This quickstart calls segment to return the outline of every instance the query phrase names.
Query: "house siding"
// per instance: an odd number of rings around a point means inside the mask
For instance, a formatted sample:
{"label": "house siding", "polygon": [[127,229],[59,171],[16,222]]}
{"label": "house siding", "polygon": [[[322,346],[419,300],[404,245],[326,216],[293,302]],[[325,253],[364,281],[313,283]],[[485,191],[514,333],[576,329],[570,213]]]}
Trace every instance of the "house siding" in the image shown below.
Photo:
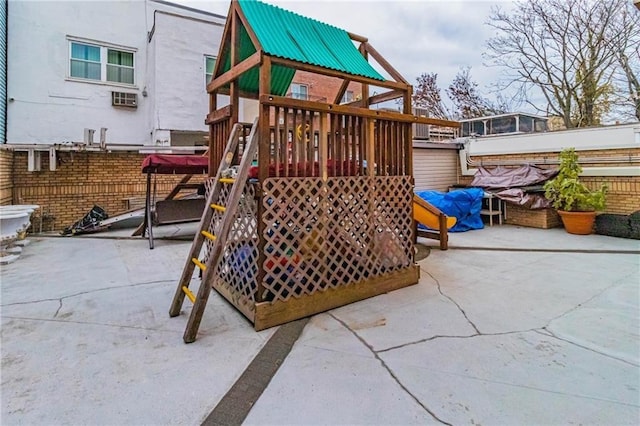
{"label": "house siding", "polygon": [[457,183],[457,173],[458,151],[455,149],[433,148],[414,148],[413,153],[413,171],[415,183],[415,190],[434,190],[446,192],[450,186]]}

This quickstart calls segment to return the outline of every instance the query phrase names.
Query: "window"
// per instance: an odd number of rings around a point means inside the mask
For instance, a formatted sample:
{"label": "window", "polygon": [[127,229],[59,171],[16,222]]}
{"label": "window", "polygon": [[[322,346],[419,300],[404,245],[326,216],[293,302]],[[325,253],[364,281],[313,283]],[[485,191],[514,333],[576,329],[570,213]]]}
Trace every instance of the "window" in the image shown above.
{"label": "window", "polygon": [[215,67],[216,61],[216,57],[210,56],[205,56],[205,86],[212,80],[213,72]]}
{"label": "window", "polygon": [[109,48],[107,51],[107,81],[130,84],[134,83],[133,53],[114,50]]}
{"label": "window", "polygon": [[291,85],[291,97],[295,99],[308,100],[308,86],[303,84],[293,83]]}
{"label": "window", "polygon": [[75,77],[96,80],[101,80],[101,72],[100,47],[71,42],[70,76]]}
{"label": "window", "polygon": [[134,84],[134,52],[93,44],[75,41],[70,41],[70,62],[69,77],[90,80],[111,82],[132,85]]}
{"label": "window", "polygon": [[349,90],[347,90],[344,94],[342,99],[341,102],[342,103],[348,103],[353,101],[354,99],[354,92]]}

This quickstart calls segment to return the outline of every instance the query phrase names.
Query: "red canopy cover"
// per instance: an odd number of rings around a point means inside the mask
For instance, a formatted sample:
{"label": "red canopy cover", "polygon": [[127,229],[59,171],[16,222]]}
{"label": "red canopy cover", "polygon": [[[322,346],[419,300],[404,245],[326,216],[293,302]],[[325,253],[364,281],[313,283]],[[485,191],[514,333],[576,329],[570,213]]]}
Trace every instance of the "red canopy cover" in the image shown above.
{"label": "red canopy cover", "polygon": [[142,161],[142,173],[174,174],[199,174],[208,172],[208,157],[199,155],[186,155],[150,154]]}

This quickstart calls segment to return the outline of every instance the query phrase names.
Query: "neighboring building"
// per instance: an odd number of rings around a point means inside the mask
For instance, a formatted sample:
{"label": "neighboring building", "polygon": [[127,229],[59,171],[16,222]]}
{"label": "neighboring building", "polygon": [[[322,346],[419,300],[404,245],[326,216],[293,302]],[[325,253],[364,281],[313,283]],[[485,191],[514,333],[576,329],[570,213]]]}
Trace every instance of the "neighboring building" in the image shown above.
{"label": "neighboring building", "polygon": [[[334,103],[335,97],[342,83],[340,79],[325,76],[303,71],[297,71],[293,79],[290,87],[287,96],[298,99],[320,102]],[[339,103],[346,103],[361,99],[361,84],[353,82],[349,85],[344,95]]]}
{"label": "neighboring building", "polygon": [[547,121],[547,117],[521,113],[509,113],[504,114],[459,120],[460,124],[460,136],[464,137],[471,136],[486,136],[499,135],[518,133],[531,133],[544,132],[548,130]]}
{"label": "neighboring building", "polygon": [[[94,142],[100,143],[100,128],[106,128],[106,143],[111,144],[157,146],[204,145],[208,129],[203,122],[209,109],[206,82],[211,77],[226,17],[158,0],[124,2],[94,1],[78,3],[74,1],[38,2],[17,1],[8,3],[8,74],[7,143],[45,145],[84,142],[91,138],[84,129],[95,129]],[[220,99],[218,103],[223,105],[229,100]]]}

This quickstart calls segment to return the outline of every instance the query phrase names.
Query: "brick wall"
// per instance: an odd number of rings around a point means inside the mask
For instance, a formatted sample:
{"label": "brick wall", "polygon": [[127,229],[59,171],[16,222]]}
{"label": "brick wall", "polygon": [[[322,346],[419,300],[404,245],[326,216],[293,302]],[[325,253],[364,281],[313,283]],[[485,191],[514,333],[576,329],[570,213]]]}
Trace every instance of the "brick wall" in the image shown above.
{"label": "brick wall", "polygon": [[12,177],[13,161],[14,156],[13,151],[2,149],[0,152],[0,205],[5,205],[12,204],[13,190],[13,181]]}
{"label": "brick wall", "polygon": [[[585,176],[580,179],[586,186],[592,189],[599,188],[603,182],[608,186],[606,213],[627,214],[640,210],[640,176]],[[607,161],[606,157],[627,157],[640,155],[640,147],[631,149],[623,149],[579,151],[578,156],[584,158],[603,158],[602,162],[586,164],[581,164],[583,168],[588,167],[614,167],[633,166],[638,167],[637,163],[633,164],[626,162],[615,162]],[[498,160],[535,162],[542,164],[546,160],[558,160],[558,153],[532,153],[528,154],[484,156],[473,157],[472,160],[479,162],[484,161],[494,161]],[[459,168],[459,183],[464,184],[470,184],[473,176],[461,176]],[[543,167],[557,167],[557,165],[551,166],[540,165]],[[493,166],[485,166],[489,169]]]}
{"label": "brick wall", "polygon": [[[326,102],[331,103],[335,100],[335,97],[342,83],[342,79],[322,75],[303,71],[297,71],[292,82],[293,83],[303,84],[308,86],[308,94],[311,101],[318,101],[319,98],[326,98]],[[361,95],[361,84],[353,82],[348,85],[347,90],[354,92],[354,98]]]}
{"label": "brick wall", "polygon": [[[146,155],[127,152],[58,152],[58,167],[56,171],[49,171],[48,156],[42,156],[41,172],[27,172],[27,152],[15,152],[13,164],[13,204],[37,204],[41,206],[40,211],[35,213],[34,222],[39,224],[39,213],[46,213],[43,226],[44,230],[60,230],[81,218],[96,204],[105,209],[110,216],[126,211],[128,198],[135,197],[139,199],[145,195],[146,187],[146,176],[141,173],[141,163]],[[159,196],[165,196],[184,175],[156,175],[156,191]],[[194,176],[193,181],[202,180],[201,176]]]}

